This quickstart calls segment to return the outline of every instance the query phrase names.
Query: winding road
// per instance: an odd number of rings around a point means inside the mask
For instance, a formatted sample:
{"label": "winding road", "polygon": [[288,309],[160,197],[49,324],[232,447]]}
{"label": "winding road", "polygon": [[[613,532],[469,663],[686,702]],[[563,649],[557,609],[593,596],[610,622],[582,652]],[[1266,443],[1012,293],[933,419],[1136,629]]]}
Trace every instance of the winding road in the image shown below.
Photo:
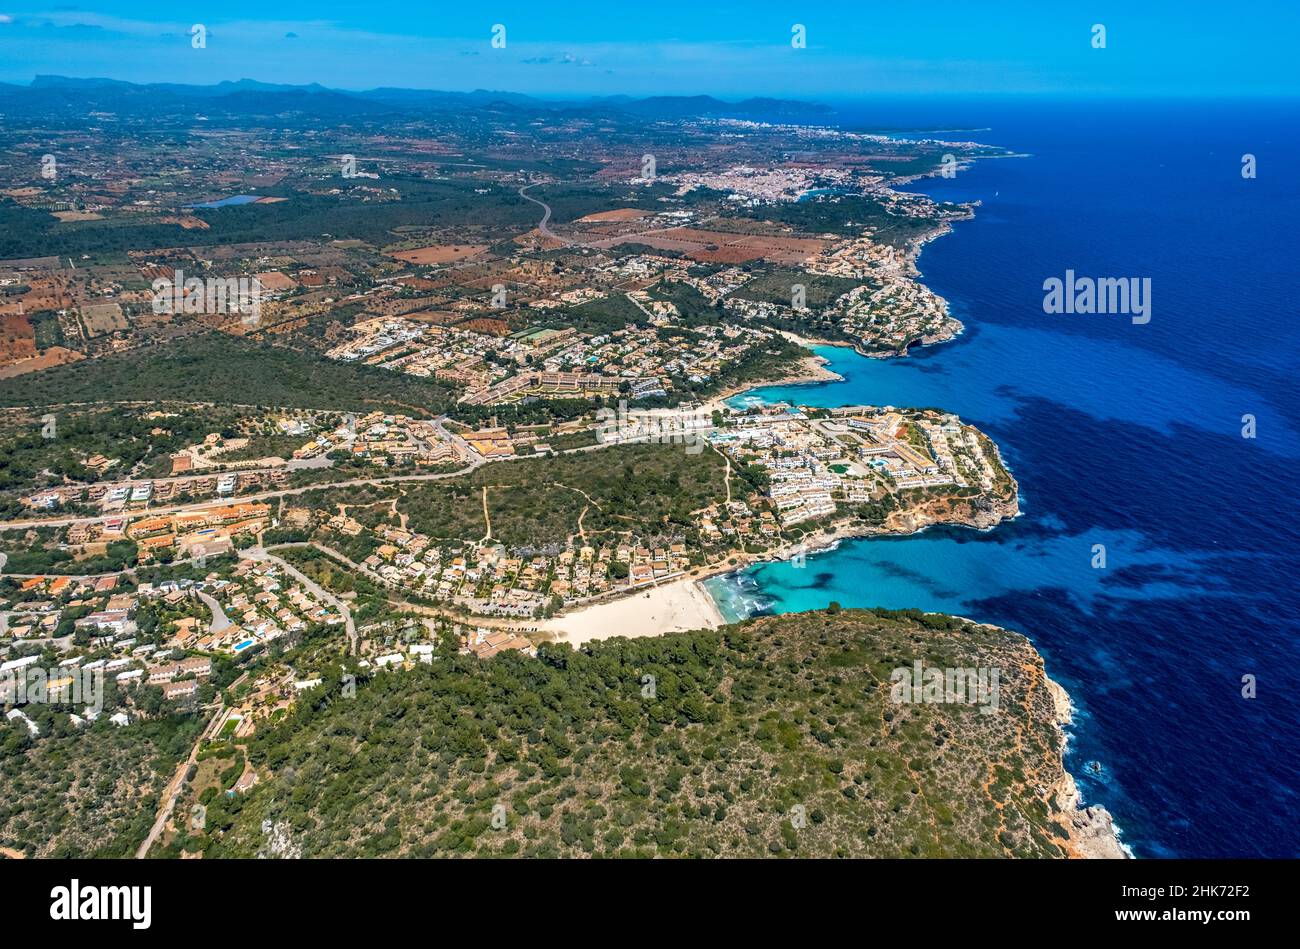
{"label": "winding road", "polygon": [[[253,560],[274,562],[300,583],[321,601],[329,604],[339,610],[344,619],[346,633],[348,637],[350,652],[355,655],[358,649],[357,633],[353,617],[349,608],[345,602],[323,588],[285,560],[270,553],[267,549],[260,547],[252,547],[243,551],[243,556]],[[315,546],[306,543],[277,545],[281,547]]]}
{"label": "winding road", "polygon": [[543,208],[544,213],[537,227],[538,232],[544,237],[559,242],[565,246],[572,246],[572,242],[554,233],[549,226],[549,222],[552,215],[552,209],[548,204],[541,200],[525,193],[530,188],[535,187],[537,183],[521,186],[518,192],[520,196],[531,202],[536,204]]}

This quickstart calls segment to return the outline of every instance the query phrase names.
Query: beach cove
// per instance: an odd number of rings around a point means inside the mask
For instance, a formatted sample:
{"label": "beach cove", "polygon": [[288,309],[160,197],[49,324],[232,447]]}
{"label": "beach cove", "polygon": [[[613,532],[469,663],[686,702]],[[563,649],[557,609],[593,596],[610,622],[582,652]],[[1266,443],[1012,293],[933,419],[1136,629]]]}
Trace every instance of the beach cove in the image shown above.
{"label": "beach cove", "polygon": [[[1246,232],[1251,256],[1225,258],[1222,246],[1179,216],[1193,212],[1176,192],[1162,194],[1159,220],[1143,212],[1135,188],[1172,192],[1183,186],[1156,174],[1109,192],[1128,173],[1127,152],[1109,139],[1092,139],[1058,116],[1014,114],[989,140],[1034,153],[1029,161],[978,163],[954,179],[925,179],[912,185],[939,199],[983,202],[977,215],[927,247],[918,263],[922,281],[945,298],[966,332],[898,359],[869,359],[848,346],[803,341],[816,361],[818,379],[802,375],[726,396],[731,408],[777,402],[827,408],[849,405],[932,407],[955,413],[993,439],[1020,486],[1019,516],[986,530],[936,524],[906,535],[810,538],[806,559],[791,560],[786,550],[709,568],[618,604],[600,604],[552,621],[552,635],[575,644],[611,634],[637,636],[736,621],[749,616],[824,609],[829,603],[954,614],[1026,634],[1073,702],[1065,764],[1084,802],[1110,811],[1135,856],[1272,856],[1300,853],[1300,835],[1280,817],[1294,808],[1299,760],[1280,738],[1300,726],[1295,708],[1275,699],[1242,700],[1239,679],[1248,670],[1300,665],[1296,639],[1272,631],[1300,623],[1300,610],[1283,594],[1300,565],[1297,521],[1255,515],[1287,506],[1287,478],[1300,451],[1300,395],[1289,367],[1300,360],[1300,327],[1261,322],[1285,304],[1288,268],[1279,196],[1250,192],[1246,203],[1200,150],[1180,150],[1179,170],[1202,184],[1202,198],[1228,219],[1262,219],[1264,231]],[[1136,326],[1128,318],[1044,313],[1042,280],[1090,253],[1117,274],[1137,259],[1152,276],[1157,299],[1151,324]],[[1224,115],[1176,133],[1137,111],[1088,121],[1117,124],[1157,148],[1170,135],[1212,140],[1233,124]],[[1087,182],[1107,199],[1064,215],[1060,188],[1064,180]],[[1223,336],[1224,318],[1274,338],[1269,347],[1253,346],[1250,331]],[[1247,443],[1239,430],[1246,409],[1259,420],[1261,436]],[[1221,767],[1203,768],[1206,746],[1230,749]],[[1124,221],[1127,243],[1115,237],[1114,221]],[[1241,825],[1268,829],[1242,837]]]}
{"label": "beach cove", "polygon": [[[754,400],[830,407],[848,404],[931,406],[955,413],[993,438],[1020,486],[1021,516],[986,532],[939,525],[908,536],[844,539],[808,554],[805,565],[771,560],[704,581],[726,619],[826,608],[827,604],[948,612],[1021,632],[1031,639],[1076,705],[1065,762],[1086,802],[1108,808],[1136,856],[1275,856],[1300,852],[1296,829],[1280,817],[1295,807],[1296,752],[1282,741],[1297,713],[1288,703],[1242,700],[1240,676],[1254,668],[1297,665],[1296,638],[1270,632],[1300,619],[1287,595],[1300,547],[1294,520],[1262,515],[1287,506],[1285,480],[1300,446],[1300,395],[1286,368],[1300,354],[1300,330],[1267,319],[1286,299],[1285,195],[1296,183],[1279,181],[1245,194],[1215,165],[1206,147],[1275,117],[1152,115],[1136,107],[1105,115],[1056,115],[1011,108],[984,138],[1034,155],[1025,161],[981,162],[952,180],[930,179],[913,184],[938,199],[983,202],[976,216],[926,248],[918,263],[923,281],[948,301],[965,334],[902,359],[872,360],[842,346],[812,347],[842,381],[762,387],[730,399],[740,409]],[[1046,314],[1042,280],[1072,265],[1080,272],[1149,274],[1156,290],[1152,322],[1138,327],[1125,317]],[[1209,202],[1224,220],[1261,222],[1241,230],[1248,248],[1231,253],[1190,222]],[[1129,160],[1133,139],[1177,159],[1134,178]],[[1244,411],[1268,420],[1269,436],[1246,442],[1239,432]],[[1214,768],[1204,767],[1205,747],[1227,748]],[[1061,189],[1087,191],[1089,202],[1070,202]],[[1199,205],[1187,204],[1188,181],[1196,181]],[[1105,550],[1105,568],[1093,566],[1097,548]]]}

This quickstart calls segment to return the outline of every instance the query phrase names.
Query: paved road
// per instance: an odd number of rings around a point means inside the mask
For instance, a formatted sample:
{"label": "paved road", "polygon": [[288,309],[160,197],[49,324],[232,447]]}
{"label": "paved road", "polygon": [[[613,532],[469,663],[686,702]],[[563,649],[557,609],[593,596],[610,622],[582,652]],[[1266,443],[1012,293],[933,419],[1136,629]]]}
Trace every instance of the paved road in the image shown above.
{"label": "paved road", "polygon": [[[320,600],[335,607],[343,615],[351,653],[355,655],[358,650],[358,639],[355,625],[350,609],[344,601],[327,591],[285,560],[270,553],[267,549],[260,547],[253,547],[243,551],[243,556],[256,560],[273,562],[286,571]],[[304,546],[299,544],[287,545],[280,546]]]}
{"label": "paved road", "polygon": [[[143,568],[138,565],[113,571],[88,574],[66,574],[49,572],[36,574],[6,573],[0,568],[0,575],[6,576],[12,579],[28,579],[61,577],[73,580],[90,580],[113,576],[134,575]],[[176,566],[197,562],[203,558],[196,556],[172,561],[168,566]],[[87,518],[84,522],[95,520],[94,518]]]}
{"label": "paved road", "polygon": [[208,468],[195,468],[185,474],[154,477],[132,476],[113,481],[106,481],[93,483],[70,481],[53,487],[70,488],[76,487],[87,489],[99,485],[110,491],[116,488],[131,487],[146,481],[156,488],[173,482],[191,481],[197,478],[218,478],[226,474],[253,475],[264,475],[280,471],[332,467],[333,461],[324,455],[319,455],[312,458],[290,459],[282,466],[238,467],[234,466],[224,469],[215,466]]}
{"label": "paved road", "polygon": [[225,711],[224,703],[219,702],[216,711],[194,744],[187,759],[180,765],[164,791],[164,802],[149,833],[136,852],[136,859],[143,859],[161,834],[173,812],[184,783],[185,776],[190,766],[194,764],[205,739],[216,727]]}
{"label": "paved road", "polygon": [[[476,616],[461,604],[446,606],[434,606],[411,602],[403,598],[389,597],[387,602],[402,609],[430,617],[438,617],[452,622],[496,627],[517,631],[538,628],[521,625],[520,620],[528,621],[524,618]],[[318,542],[296,542],[276,546],[277,550],[284,547],[312,547],[350,567],[391,593],[418,593],[400,584],[388,580],[363,565],[353,561],[340,551]]]}
{"label": "paved road", "polygon": [[210,634],[220,633],[234,624],[225,613],[221,605],[215,598],[203,591],[196,591],[199,598],[211,611],[212,619],[209,629]]}
{"label": "paved road", "polygon": [[357,563],[336,549],[316,541],[308,542],[293,542],[274,545],[274,549],[312,547],[347,566],[358,573],[363,575],[378,585],[389,590],[399,590],[399,586],[381,576],[365,565]]}
{"label": "paved road", "polygon": [[[19,642],[23,645],[31,644],[51,646],[61,652],[66,652],[71,648],[75,634],[70,633],[61,637],[24,637]],[[15,613],[11,611],[0,611],[0,652],[7,648],[4,644],[9,643],[9,626]]]}
{"label": "paved road", "polygon": [[[466,476],[485,464],[517,461],[536,456],[512,456],[488,459],[475,455],[466,467],[450,472],[427,474],[379,476],[344,480],[238,496],[222,500],[209,500],[171,507],[146,508],[124,514],[108,514],[55,519],[38,519],[19,521],[0,521],[0,531],[24,530],[36,527],[65,527],[77,524],[100,523],[122,517],[133,519],[144,517],[158,517],[211,508],[225,504],[258,502],[299,495],[318,490],[331,490],[363,485],[376,486],[385,484],[442,480]],[[607,447],[612,443],[598,442],[592,445],[563,450],[555,453],[561,455],[583,453]],[[133,570],[124,570],[117,573],[127,573]]]}
{"label": "paved road", "polygon": [[453,472],[430,474],[357,478],[342,481],[326,482],[306,486],[238,496],[220,500],[214,499],[171,507],[146,508],[131,512],[57,519],[44,519],[0,522],[0,531],[24,529],[35,527],[65,527],[75,524],[98,523],[123,517],[135,518],[168,516],[179,513],[210,508],[224,504],[249,503],[299,495],[316,490],[412,481],[427,481],[457,477],[468,474],[487,462],[480,457],[475,459],[466,467]]}
{"label": "paved road", "polygon": [[545,212],[536,229],[545,237],[559,242],[566,246],[570,246],[572,242],[554,233],[549,226],[552,211],[549,205],[543,201],[525,193],[528,189],[536,186],[536,184],[521,186],[518,193],[525,199],[542,207]]}

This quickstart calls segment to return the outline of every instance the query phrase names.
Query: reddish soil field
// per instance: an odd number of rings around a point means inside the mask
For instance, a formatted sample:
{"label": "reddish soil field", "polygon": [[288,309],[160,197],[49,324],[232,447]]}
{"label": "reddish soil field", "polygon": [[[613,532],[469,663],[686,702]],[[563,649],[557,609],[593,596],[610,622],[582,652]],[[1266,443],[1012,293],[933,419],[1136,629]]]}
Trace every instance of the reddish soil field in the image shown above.
{"label": "reddish soil field", "polygon": [[600,212],[588,215],[578,219],[576,223],[588,223],[636,220],[650,215],[651,211],[633,208],[624,208]]}
{"label": "reddish soil field", "polygon": [[717,263],[740,263],[761,258],[781,264],[798,264],[820,252],[826,244],[823,240],[739,234],[682,227],[642,234],[624,235],[619,242],[644,244],[655,248],[678,251],[696,260]]}

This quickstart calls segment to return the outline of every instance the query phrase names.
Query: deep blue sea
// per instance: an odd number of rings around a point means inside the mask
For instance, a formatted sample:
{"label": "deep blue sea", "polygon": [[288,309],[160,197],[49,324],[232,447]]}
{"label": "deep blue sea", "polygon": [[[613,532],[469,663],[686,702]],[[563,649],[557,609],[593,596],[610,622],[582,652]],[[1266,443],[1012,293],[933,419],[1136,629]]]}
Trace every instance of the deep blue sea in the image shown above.
{"label": "deep blue sea", "polygon": [[[1300,323],[1297,302],[1300,125],[1296,103],[1036,103],[929,102],[840,105],[839,122],[852,128],[951,129],[934,137],[990,142],[1029,156],[980,162],[954,179],[927,179],[910,187],[941,199],[982,201],[975,218],[927,246],[919,261],[923,281],[945,297],[967,330],[957,340],[889,361],[869,360],[835,346],[820,349],[845,382],[759,390],[751,396],[822,406],[859,403],[944,407],[991,434],[1020,483],[1023,515],[988,532],[939,528],[906,538],[852,541],[809,558],[804,570],[777,562],[709,582],[725,613],[795,611],[840,604],[949,611],[1029,635],[1078,708],[1066,760],[1088,803],[1107,806],[1137,857],[1300,856],[1300,608],[1296,603],[1300,574]],[[1152,278],[1152,318],[1143,326],[1122,315],[1048,315],[1043,310],[1043,281],[1071,269],[1079,275]],[[1241,177],[1244,153],[1256,155],[1258,178]],[[1241,696],[1245,675],[1256,676],[1257,698]],[[1095,543],[1106,548],[1106,568],[1091,567]],[[1256,418],[1257,438],[1241,437],[1246,414]]]}

